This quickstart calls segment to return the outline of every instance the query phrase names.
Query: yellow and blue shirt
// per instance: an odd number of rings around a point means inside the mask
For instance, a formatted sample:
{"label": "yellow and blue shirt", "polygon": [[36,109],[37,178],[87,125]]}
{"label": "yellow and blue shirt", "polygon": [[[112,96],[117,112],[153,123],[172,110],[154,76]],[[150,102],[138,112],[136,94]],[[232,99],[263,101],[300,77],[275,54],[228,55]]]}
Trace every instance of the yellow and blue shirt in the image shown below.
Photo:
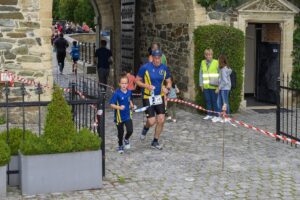
{"label": "yellow and blue shirt", "polygon": [[[162,64],[159,66],[158,67],[154,66],[152,62],[149,62],[145,64],[139,69],[137,76],[141,77],[144,83],[149,84],[147,85],[152,85],[155,87],[154,91],[154,95],[159,95],[164,96],[164,92],[162,91],[162,87],[164,83],[165,80],[170,78],[170,73],[168,68],[166,65]],[[148,99],[151,95],[151,90],[150,92],[147,88],[143,88],[142,91],[143,95],[143,99]]]}
{"label": "yellow and blue shirt", "polygon": [[118,124],[126,121],[132,119],[132,114],[130,108],[130,102],[132,98],[132,92],[131,90],[127,90],[127,92],[125,93],[119,89],[117,89],[113,95],[110,101],[110,104],[114,104],[120,106],[125,106],[125,109],[123,110],[115,110],[114,117],[114,121]]}

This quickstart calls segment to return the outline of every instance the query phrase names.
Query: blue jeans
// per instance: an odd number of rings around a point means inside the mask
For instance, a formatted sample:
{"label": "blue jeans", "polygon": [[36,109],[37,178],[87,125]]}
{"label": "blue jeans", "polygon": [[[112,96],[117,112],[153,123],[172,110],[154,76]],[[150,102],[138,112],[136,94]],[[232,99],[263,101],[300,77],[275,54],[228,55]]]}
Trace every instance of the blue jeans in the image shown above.
{"label": "blue jeans", "polygon": [[[206,109],[208,110],[212,110],[217,112],[219,110],[218,107],[217,101],[218,97],[218,94],[215,93],[215,89],[205,89],[203,90],[206,103]],[[206,113],[211,116],[218,116],[218,114],[210,112]]]}
{"label": "blue jeans", "polygon": [[230,113],[229,100],[229,94],[230,90],[220,90],[219,93],[217,103],[218,101],[218,107],[220,110],[218,111],[222,112],[222,108],[225,103],[227,106],[226,110],[226,114],[229,114]]}

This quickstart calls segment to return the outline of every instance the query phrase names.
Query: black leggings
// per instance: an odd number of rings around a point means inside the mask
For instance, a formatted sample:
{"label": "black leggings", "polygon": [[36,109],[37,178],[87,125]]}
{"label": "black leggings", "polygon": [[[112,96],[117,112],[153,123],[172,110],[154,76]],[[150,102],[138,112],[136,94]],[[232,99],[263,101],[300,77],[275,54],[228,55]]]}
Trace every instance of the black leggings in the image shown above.
{"label": "black leggings", "polygon": [[59,68],[60,72],[62,72],[64,68],[64,64],[66,55],[66,52],[57,52],[57,59],[58,63],[60,70]]}
{"label": "black leggings", "polygon": [[118,130],[118,140],[119,146],[122,146],[123,144],[124,128],[124,123],[126,128],[126,132],[125,139],[127,140],[129,139],[133,132],[133,124],[131,119],[129,120],[128,120],[124,122],[120,123],[116,125]]}

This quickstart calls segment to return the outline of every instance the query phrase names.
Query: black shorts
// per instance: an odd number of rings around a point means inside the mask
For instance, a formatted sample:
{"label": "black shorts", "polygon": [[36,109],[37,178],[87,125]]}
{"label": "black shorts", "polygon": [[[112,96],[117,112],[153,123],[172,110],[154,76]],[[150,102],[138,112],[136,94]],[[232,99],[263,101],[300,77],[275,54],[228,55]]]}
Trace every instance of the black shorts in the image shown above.
{"label": "black shorts", "polygon": [[72,58],[74,64],[75,63],[76,64],[79,59],[80,58]]}
{"label": "black shorts", "polygon": [[[165,104],[164,97],[162,97],[163,103],[159,105],[155,105],[151,106],[145,111],[147,119],[148,118],[155,117],[155,113],[156,115],[161,114],[165,114]],[[149,99],[143,99],[143,104],[144,108],[145,106],[149,106],[150,104]]]}

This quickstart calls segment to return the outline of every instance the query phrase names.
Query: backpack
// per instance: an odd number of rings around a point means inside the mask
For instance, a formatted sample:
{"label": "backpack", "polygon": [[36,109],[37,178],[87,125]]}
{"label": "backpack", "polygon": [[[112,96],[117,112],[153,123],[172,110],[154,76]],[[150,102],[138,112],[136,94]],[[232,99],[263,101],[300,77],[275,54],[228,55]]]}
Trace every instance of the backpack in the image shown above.
{"label": "backpack", "polygon": [[237,78],[236,73],[233,69],[230,75],[231,85],[231,89],[235,89],[236,87]]}

